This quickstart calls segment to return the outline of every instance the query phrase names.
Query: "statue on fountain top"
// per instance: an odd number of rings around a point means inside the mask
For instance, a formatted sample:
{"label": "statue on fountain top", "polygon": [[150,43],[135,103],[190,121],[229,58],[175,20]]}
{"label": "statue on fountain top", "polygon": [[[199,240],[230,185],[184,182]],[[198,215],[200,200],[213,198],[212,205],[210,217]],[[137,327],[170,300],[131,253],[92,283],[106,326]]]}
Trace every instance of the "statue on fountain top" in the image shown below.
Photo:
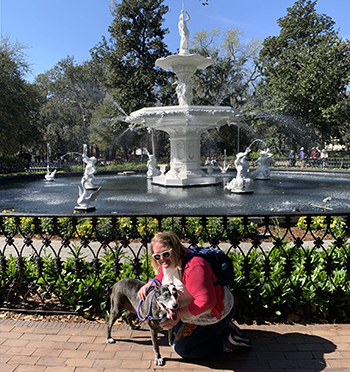
{"label": "statue on fountain top", "polygon": [[[187,23],[190,19],[189,13],[184,10],[182,10],[179,19],[178,27],[179,29],[179,33],[181,38],[180,43],[180,49],[179,54],[181,55],[185,55],[189,54],[189,30],[187,26]],[[187,16],[187,18],[185,18],[185,13]]]}

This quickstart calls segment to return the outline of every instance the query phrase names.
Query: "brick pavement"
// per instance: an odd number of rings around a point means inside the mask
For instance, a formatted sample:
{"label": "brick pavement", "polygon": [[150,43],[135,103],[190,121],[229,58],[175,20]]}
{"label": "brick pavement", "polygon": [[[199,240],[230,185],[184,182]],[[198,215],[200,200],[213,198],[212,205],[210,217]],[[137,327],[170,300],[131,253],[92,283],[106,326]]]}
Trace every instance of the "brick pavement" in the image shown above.
{"label": "brick pavement", "polygon": [[118,341],[114,344],[106,344],[104,324],[85,324],[0,320],[0,372],[115,372],[124,371],[128,372],[157,371],[163,370],[169,372],[183,370],[187,372],[194,371],[277,372],[310,372],[315,371],[350,372],[350,324],[330,325],[245,325],[241,327],[252,340],[253,346],[251,350],[239,351],[207,360],[183,360],[167,344],[166,336],[160,335],[161,354],[167,362],[164,367],[155,366],[149,331],[146,325],[136,331],[130,331],[125,324],[114,326],[113,335]]}

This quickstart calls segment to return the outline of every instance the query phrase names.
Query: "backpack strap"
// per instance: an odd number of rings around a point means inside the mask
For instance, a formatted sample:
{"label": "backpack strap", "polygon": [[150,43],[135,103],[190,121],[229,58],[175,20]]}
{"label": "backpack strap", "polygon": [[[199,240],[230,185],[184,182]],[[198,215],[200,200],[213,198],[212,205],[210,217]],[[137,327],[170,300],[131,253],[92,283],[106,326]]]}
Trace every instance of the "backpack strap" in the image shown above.
{"label": "backpack strap", "polygon": [[195,252],[191,251],[191,253],[189,253],[183,258],[182,265],[182,275],[184,275],[184,272],[186,264],[190,261],[193,257],[199,255]]}
{"label": "backpack strap", "polygon": [[[202,255],[192,250],[190,250],[191,252],[186,255],[183,259],[182,264],[182,275],[184,275],[185,267],[188,262],[195,256],[199,256],[202,257],[209,263]],[[217,281],[213,282],[213,285],[216,286],[220,285],[220,284],[219,280],[215,280]]]}

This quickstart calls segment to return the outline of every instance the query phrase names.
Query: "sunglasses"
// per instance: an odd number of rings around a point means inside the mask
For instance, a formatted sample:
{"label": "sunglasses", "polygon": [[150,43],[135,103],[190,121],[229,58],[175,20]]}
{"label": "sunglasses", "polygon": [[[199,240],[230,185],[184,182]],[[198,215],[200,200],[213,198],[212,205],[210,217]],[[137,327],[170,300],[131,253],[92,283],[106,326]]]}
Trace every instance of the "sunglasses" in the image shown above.
{"label": "sunglasses", "polygon": [[166,259],[170,257],[171,255],[172,249],[165,251],[159,254],[152,254],[152,257],[157,261],[161,259],[162,256],[164,260],[165,259]]}

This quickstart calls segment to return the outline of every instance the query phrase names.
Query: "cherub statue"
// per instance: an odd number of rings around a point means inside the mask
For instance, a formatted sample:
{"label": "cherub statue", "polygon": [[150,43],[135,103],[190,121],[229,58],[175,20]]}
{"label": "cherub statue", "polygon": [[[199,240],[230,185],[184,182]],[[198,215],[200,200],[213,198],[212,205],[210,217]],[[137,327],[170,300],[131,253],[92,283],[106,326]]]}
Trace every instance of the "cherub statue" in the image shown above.
{"label": "cherub statue", "polygon": [[149,159],[147,163],[148,170],[147,173],[147,178],[152,178],[152,177],[160,175],[160,171],[157,167],[156,169],[156,163],[157,163],[156,159],[154,155],[149,155]]}
{"label": "cherub statue", "polygon": [[245,152],[238,153],[236,159],[234,163],[236,167],[237,174],[236,178],[233,178],[224,188],[236,193],[253,192],[253,185],[254,181],[248,176],[249,170],[249,163],[246,158],[250,151],[250,148],[247,148]]}

